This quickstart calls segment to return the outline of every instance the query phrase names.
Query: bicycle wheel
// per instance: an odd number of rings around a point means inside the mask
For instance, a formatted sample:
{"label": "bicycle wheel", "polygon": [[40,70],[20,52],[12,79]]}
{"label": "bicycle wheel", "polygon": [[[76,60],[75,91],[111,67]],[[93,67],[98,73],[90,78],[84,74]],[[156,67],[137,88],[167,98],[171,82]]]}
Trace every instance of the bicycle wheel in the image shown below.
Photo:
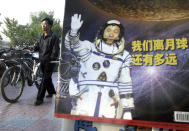
{"label": "bicycle wheel", "polygon": [[27,80],[28,86],[32,86],[33,85],[32,76],[32,72],[33,64],[34,64],[32,60],[33,59],[24,59],[24,61],[25,67],[26,65],[24,72],[27,74],[24,76],[27,76]]}
{"label": "bicycle wheel", "polygon": [[38,66],[37,69],[36,74],[35,72],[34,82],[38,90],[40,87],[40,85],[42,81],[42,72],[40,68],[40,66]]}
{"label": "bicycle wheel", "polygon": [[24,86],[24,81],[25,83],[24,77],[22,73],[22,72],[19,67],[15,66],[8,68],[3,74],[2,78],[1,79],[0,85],[2,94],[2,96],[4,99],[6,101],[10,103],[14,103],[19,99],[22,94]]}
{"label": "bicycle wheel", "polygon": [[0,78],[1,78],[3,74],[6,69],[6,64],[4,62],[0,61]]}

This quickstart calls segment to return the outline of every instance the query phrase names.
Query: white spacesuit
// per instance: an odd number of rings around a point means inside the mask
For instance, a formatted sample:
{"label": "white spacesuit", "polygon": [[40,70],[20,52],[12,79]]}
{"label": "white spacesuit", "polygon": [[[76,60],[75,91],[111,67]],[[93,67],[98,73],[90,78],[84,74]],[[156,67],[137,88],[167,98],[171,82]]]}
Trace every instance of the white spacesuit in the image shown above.
{"label": "white spacesuit", "polygon": [[[73,99],[73,108],[70,114],[78,115],[82,115],[99,117],[110,118],[115,118],[132,119],[131,109],[135,108],[134,107],[133,94],[132,87],[132,83],[130,71],[131,67],[132,59],[128,52],[124,48],[125,41],[123,35],[122,35],[118,41],[116,37],[108,36],[103,35],[102,37],[108,37],[105,40],[97,37],[94,43],[87,41],[80,41],[78,31],[82,25],[81,16],[76,14],[72,17],[71,26],[71,30],[67,34],[65,40],[65,47],[70,50],[74,52],[80,60],[80,69],[77,82],[71,79],[69,87],[69,92]],[[116,26],[119,28],[118,32],[114,31],[120,36],[120,22],[116,20],[111,20],[106,23],[106,27],[102,30],[103,34],[108,26],[112,29]]]}

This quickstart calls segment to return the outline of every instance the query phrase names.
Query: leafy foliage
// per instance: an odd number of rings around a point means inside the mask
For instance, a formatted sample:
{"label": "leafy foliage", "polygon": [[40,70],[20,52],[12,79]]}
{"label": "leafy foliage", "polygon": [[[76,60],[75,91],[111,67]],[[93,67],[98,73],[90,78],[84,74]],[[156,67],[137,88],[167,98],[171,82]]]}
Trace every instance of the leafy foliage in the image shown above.
{"label": "leafy foliage", "polygon": [[38,38],[42,32],[41,25],[41,20],[46,17],[52,18],[54,23],[52,29],[52,30],[57,33],[60,38],[62,29],[60,25],[60,20],[54,18],[54,12],[50,12],[48,13],[44,12],[40,12],[36,15],[32,15],[30,16],[31,20],[32,21],[28,24],[24,25],[19,25],[17,20],[8,18],[7,19],[6,17],[4,22],[6,26],[6,29],[3,30],[3,34],[5,34],[10,40],[10,46],[15,46],[30,45],[34,45]]}

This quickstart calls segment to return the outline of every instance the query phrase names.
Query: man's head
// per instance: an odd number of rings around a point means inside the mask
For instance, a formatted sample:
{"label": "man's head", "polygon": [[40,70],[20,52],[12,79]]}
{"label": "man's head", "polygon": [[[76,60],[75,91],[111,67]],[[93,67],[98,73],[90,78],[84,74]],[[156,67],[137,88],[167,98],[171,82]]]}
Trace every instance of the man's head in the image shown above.
{"label": "man's head", "polygon": [[51,30],[51,28],[53,25],[53,20],[47,17],[43,19],[42,19],[41,23],[42,29],[43,31],[47,31],[47,32]]}
{"label": "man's head", "polygon": [[106,44],[112,45],[113,43],[114,45],[114,41],[119,39],[120,30],[119,26],[115,25],[110,25],[106,27],[103,34],[103,38],[107,40],[105,40]]}
{"label": "man's head", "polygon": [[105,43],[111,45],[115,43],[119,42],[124,35],[124,29],[122,25],[121,25],[119,21],[115,20],[111,20],[107,22],[106,22],[103,27],[102,27],[100,31],[101,39],[105,41]]}
{"label": "man's head", "polygon": [[[100,29],[95,40],[95,43],[97,50],[106,54],[118,54],[123,52],[124,50],[125,45],[124,32],[124,28],[120,22],[116,20],[111,20],[107,22],[100,28]],[[102,44],[104,43],[110,45],[111,45],[115,44],[118,48],[119,49],[115,52],[114,53],[110,52],[105,52],[102,48]]]}

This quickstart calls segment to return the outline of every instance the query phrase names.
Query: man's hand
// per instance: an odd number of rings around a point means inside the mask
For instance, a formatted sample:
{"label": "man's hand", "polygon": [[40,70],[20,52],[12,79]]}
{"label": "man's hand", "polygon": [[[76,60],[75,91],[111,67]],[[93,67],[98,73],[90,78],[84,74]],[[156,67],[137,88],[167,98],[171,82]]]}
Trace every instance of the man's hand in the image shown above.
{"label": "man's hand", "polygon": [[74,14],[71,19],[71,30],[70,35],[72,36],[76,36],[78,31],[81,27],[83,23],[83,21],[81,19],[81,14]]}

